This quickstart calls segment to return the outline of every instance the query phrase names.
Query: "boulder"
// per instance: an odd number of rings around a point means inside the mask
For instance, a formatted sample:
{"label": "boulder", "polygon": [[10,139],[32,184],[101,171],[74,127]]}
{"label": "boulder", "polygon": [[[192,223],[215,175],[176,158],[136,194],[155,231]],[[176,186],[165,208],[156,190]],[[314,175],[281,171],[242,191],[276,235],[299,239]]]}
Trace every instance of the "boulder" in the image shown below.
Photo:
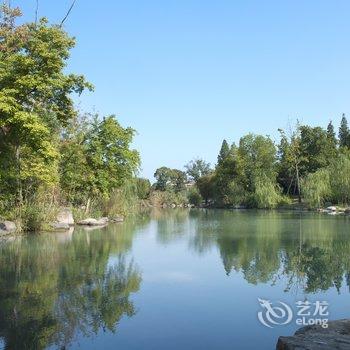
{"label": "boulder", "polygon": [[16,225],[15,223],[11,221],[7,221],[5,220],[0,222],[0,235],[3,234],[7,234],[14,233],[17,229]]}
{"label": "boulder", "polygon": [[74,225],[74,220],[72,212],[69,208],[62,208],[57,215],[56,219],[57,223],[61,224]]}
{"label": "boulder", "polygon": [[78,222],[78,225],[95,226],[103,226],[107,224],[108,222],[108,218],[104,217],[99,219],[98,220],[93,218],[89,218],[82,220]]}
{"label": "boulder", "polygon": [[97,220],[99,225],[106,225],[109,221],[108,217],[103,217]]}
{"label": "boulder", "polygon": [[283,336],[279,337],[276,347],[276,350],[331,350],[336,349],[341,350],[350,349],[350,320],[344,319],[345,320],[329,321],[328,324],[328,328],[324,328],[320,325],[307,326],[300,329],[292,336]]}
{"label": "boulder", "polygon": [[326,208],[328,211],[333,211],[331,212],[337,211],[337,210],[336,206],[329,206]]}
{"label": "boulder", "polygon": [[79,225],[95,226],[98,225],[98,220],[97,220],[93,218],[88,218],[83,220],[82,220],[77,223]]}

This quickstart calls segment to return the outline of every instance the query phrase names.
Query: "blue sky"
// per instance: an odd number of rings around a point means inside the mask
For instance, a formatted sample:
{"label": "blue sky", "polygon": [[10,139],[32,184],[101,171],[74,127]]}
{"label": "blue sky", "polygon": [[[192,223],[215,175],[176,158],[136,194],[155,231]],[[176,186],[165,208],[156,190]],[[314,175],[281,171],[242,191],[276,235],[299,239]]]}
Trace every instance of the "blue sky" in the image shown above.
{"label": "blue sky", "polygon": [[[331,118],[338,127],[342,112],[349,114],[350,105],[350,2],[341,0],[245,1],[232,0],[122,1],[111,0],[99,1],[78,0],[64,28],[77,39],[67,70],[84,74],[95,86],[95,93],[85,93],[79,100],[80,107],[87,111],[97,110],[102,114],[116,114],[123,126],[133,126],[138,132],[134,145],[142,153],[142,175],[151,178],[156,168],[163,165],[180,168],[192,158],[201,157],[214,164],[223,138],[236,143],[242,135],[250,132],[268,135],[277,140],[279,129],[298,119],[307,124],[326,126]],[[39,0],[39,14],[55,22],[61,21],[71,1]],[[11,1],[23,9],[26,18],[34,18],[35,0]]]}

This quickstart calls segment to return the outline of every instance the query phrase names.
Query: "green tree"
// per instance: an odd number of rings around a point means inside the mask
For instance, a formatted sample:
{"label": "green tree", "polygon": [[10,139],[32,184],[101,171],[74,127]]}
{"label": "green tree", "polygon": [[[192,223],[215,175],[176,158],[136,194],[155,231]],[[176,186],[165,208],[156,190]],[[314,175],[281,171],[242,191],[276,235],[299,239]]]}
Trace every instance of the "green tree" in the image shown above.
{"label": "green tree", "polygon": [[60,166],[61,180],[61,186],[65,191],[69,198],[79,202],[86,201],[94,197],[100,197],[108,198],[112,191],[121,187],[125,182],[133,177],[138,169],[140,163],[139,152],[130,148],[135,132],[133,128],[123,128],[118,122],[114,116],[109,116],[101,120],[95,115],[91,124],[78,124],[73,131],[66,133],[63,138],[61,150],[62,157]]}
{"label": "green tree", "polygon": [[196,185],[202,198],[204,199],[206,204],[215,197],[216,186],[215,181],[215,175],[213,174],[208,174],[210,175],[203,176],[197,181]]}
{"label": "green tree", "polygon": [[348,125],[347,119],[345,116],[345,114],[343,114],[342,117],[338,135],[339,137],[339,143],[340,147],[348,147],[349,149],[350,143],[350,133]]}
{"label": "green tree", "polygon": [[310,206],[319,208],[323,205],[325,201],[331,197],[330,178],[330,174],[328,169],[321,169],[316,172],[310,174],[303,180],[303,195],[305,199]]}
{"label": "green tree", "polygon": [[334,128],[332,121],[331,120],[327,126],[327,137],[331,145],[335,148],[336,148],[337,144],[336,134]]}
{"label": "green tree", "polygon": [[304,188],[303,193],[306,200],[311,207],[320,207],[326,201],[332,201],[335,203],[339,203],[346,204],[350,203],[350,155],[348,150],[343,150],[336,158],[332,159],[330,164],[328,167],[320,169],[314,173],[309,174],[304,180]]}
{"label": "green tree", "polygon": [[45,18],[36,23],[30,23],[17,26],[16,19],[21,16],[20,10],[3,5],[0,9],[0,138],[1,145],[0,160],[1,193],[15,193],[18,202],[22,203],[23,199],[27,199],[40,185],[53,186],[58,182],[57,169],[59,155],[57,151],[59,127],[65,124],[74,117],[75,112],[70,94],[75,93],[79,94],[86,88],[92,88],[81,75],[65,74],[65,67],[69,54],[70,49],[74,47],[75,42],[58,26],[50,26]]}
{"label": "green tree", "polygon": [[227,157],[230,153],[230,148],[226,140],[224,139],[222,143],[222,144],[218,157],[218,165],[220,165]]}
{"label": "green tree", "polygon": [[184,190],[185,190],[185,184],[187,180],[186,173],[182,171],[177,169],[173,169],[172,172],[172,178],[173,188],[175,192],[180,192]]}
{"label": "green tree", "polygon": [[254,192],[256,181],[260,178],[265,177],[276,183],[277,169],[276,164],[277,166],[276,148],[271,138],[258,135],[249,134],[241,138],[237,152],[237,161],[238,177],[248,192]]}
{"label": "green tree", "polygon": [[279,161],[278,168],[278,182],[280,183],[286,194],[293,194],[298,196],[299,203],[301,200],[301,184],[302,164],[305,164],[305,156],[302,151],[301,140],[300,125],[298,124],[294,131],[292,131],[290,136],[288,137],[285,132],[281,128],[279,131],[281,135],[281,140],[278,149],[278,157]]}
{"label": "green tree", "polygon": [[336,158],[332,160],[331,164],[328,168],[329,172],[330,190],[330,196],[333,202],[337,203],[350,204],[350,153],[348,149],[346,149]]}
{"label": "green tree", "polygon": [[277,185],[275,181],[265,177],[260,177],[256,182],[255,186],[255,190],[251,200],[253,200],[251,204],[255,207],[263,209],[272,209],[276,207],[280,203],[282,199],[280,189]]}
{"label": "green tree", "polygon": [[186,175],[183,171],[176,169],[171,169],[166,167],[162,167],[157,169],[154,175],[156,182],[154,186],[156,190],[163,191],[172,191],[179,192],[185,189],[185,184],[187,179]]}
{"label": "green tree", "polygon": [[209,163],[206,162],[202,159],[195,159],[191,161],[190,161],[185,167],[187,175],[194,181],[196,182],[203,176],[209,175],[212,171]]}
{"label": "green tree", "polygon": [[308,174],[316,171],[321,168],[328,166],[331,160],[334,155],[334,150],[330,149],[329,144],[329,140],[328,136],[327,131],[320,127],[312,127],[304,125],[300,125],[300,148],[302,156],[301,161],[301,175],[304,176]]}
{"label": "green tree", "polygon": [[327,126],[327,139],[328,143],[327,147],[328,147],[327,153],[331,158],[332,159],[337,156],[338,151],[337,147],[338,143],[336,136],[336,134],[331,120]]}
{"label": "green tree", "polygon": [[155,171],[154,176],[156,180],[156,182],[154,186],[156,190],[163,191],[169,190],[173,187],[172,180],[172,169],[171,169],[167,167],[160,167]]}
{"label": "green tree", "polygon": [[[207,183],[209,186],[207,192],[211,194],[211,198],[214,198],[217,205],[222,206],[226,206],[232,204],[230,198],[229,200],[230,195],[229,190],[231,182],[236,178],[238,174],[237,163],[237,147],[233,144],[230,149],[227,155],[217,164],[214,177],[207,178],[201,183],[200,190],[204,199],[208,197],[202,193],[204,193],[203,185]],[[220,151],[219,158],[222,153],[222,148]]]}

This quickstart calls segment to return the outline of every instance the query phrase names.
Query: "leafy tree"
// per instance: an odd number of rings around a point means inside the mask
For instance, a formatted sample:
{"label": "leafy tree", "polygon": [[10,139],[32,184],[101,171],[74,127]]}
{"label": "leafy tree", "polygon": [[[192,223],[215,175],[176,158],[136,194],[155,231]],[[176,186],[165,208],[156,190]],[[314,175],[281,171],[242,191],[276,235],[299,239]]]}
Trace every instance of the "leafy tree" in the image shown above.
{"label": "leafy tree", "polygon": [[196,182],[198,181],[200,177],[208,175],[211,173],[211,169],[210,164],[206,162],[202,159],[195,159],[191,161],[185,166],[185,167],[187,175],[194,181]]}
{"label": "leafy tree", "polygon": [[61,171],[61,184],[70,199],[81,201],[90,199],[94,196],[101,196],[107,198],[114,189],[119,188],[128,180],[132,178],[139,167],[140,161],[138,152],[130,148],[135,132],[132,128],[122,128],[114,116],[107,117],[100,120],[96,115],[91,125],[84,123],[73,128],[73,132],[65,134],[62,143],[61,149],[62,159],[60,167]]}
{"label": "leafy tree", "polygon": [[213,199],[215,195],[216,188],[215,179],[215,175],[211,174],[208,175],[204,176],[203,176],[197,181],[196,185],[202,198],[204,199],[206,204],[208,204],[209,200]]}
{"label": "leafy tree", "polygon": [[156,190],[162,191],[166,191],[168,190],[172,191],[179,192],[185,189],[185,184],[187,179],[186,175],[183,171],[176,169],[171,169],[166,167],[162,167],[157,169],[154,175],[156,182],[154,186]]}
{"label": "leafy tree", "polygon": [[300,203],[302,191],[301,186],[301,178],[305,177],[309,174],[329,165],[329,163],[336,153],[336,150],[332,144],[330,134],[320,127],[313,127],[302,125],[297,125],[296,129],[292,132],[289,138],[283,130],[279,130],[281,134],[281,140],[278,153],[279,161],[279,172],[278,179],[283,188],[285,193],[298,195]]}
{"label": "leafy tree", "polygon": [[173,184],[172,183],[172,169],[166,167],[163,167],[159,168],[155,171],[154,176],[156,180],[156,182],[154,186],[156,190],[163,191],[170,190]]}
{"label": "leafy tree", "polygon": [[327,132],[323,128],[319,127],[312,127],[304,125],[300,125],[300,148],[302,156],[301,161],[301,172],[302,176],[303,176],[316,171],[321,168],[328,166],[331,160],[334,155],[334,150],[330,149],[329,144],[329,138]]}
{"label": "leafy tree", "polygon": [[172,178],[173,188],[175,192],[180,192],[184,190],[185,190],[185,184],[187,180],[186,173],[182,171],[177,169],[173,169],[172,172]]}
{"label": "leafy tree", "polygon": [[12,9],[3,4],[0,9],[0,139],[1,147],[0,156],[1,192],[15,192],[19,203],[41,185],[53,186],[58,182],[57,169],[59,155],[57,151],[58,132],[60,126],[64,125],[75,116],[71,93],[80,93],[86,88],[91,89],[91,85],[86,82],[83,76],[64,73],[66,61],[69,57],[69,52],[75,42],[59,26],[50,26],[45,18],[36,23],[32,23],[16,26],[16,19],[22,15],[19,9]]}
{"label": "leafy tree", "polygon": [[275,182],[277,171],[277,166],[276,148],[271,138],[258,135],[249,134],[241,138],[237,152],[237,162],[238,176],[241,182],[248,191],[253,192],[255,188],[256,181],[261,177],[265,177]]}
{"label": "leafy tree", "polygon": [[348,125],[347,119],[345,116],[345,114],[343,114],[342,117],[338,135],[339,137],[339,143],[340,147],[348,147],[349,149],[350,143],[350,133]]}

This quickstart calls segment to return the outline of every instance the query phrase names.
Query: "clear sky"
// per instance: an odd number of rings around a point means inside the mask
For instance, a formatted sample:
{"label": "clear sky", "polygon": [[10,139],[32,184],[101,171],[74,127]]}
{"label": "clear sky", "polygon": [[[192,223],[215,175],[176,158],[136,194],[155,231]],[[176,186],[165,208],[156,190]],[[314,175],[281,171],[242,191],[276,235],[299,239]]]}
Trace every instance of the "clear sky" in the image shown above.
{"label": "clear sky", "polygon": [[[305,123],[326,126],[331,118],[337,128],[342,114],[350,112],[350,0],[275,0],[240,0],[194,0],[158,1],[78,0],[65,25],[66,30],[77,39],[77,45],[72,54],[68,70],[85,75],[95,86],[95,93],[85,93],[79,100],[82,109],[88,111],[94,110],[104,114],[116,114],[123,126],[133,126],[138,132],[134,145],[142,153],[142,175],[151,178],[156,168],[163,165],[180,168],[192,158],[201,157],[214,164],[223,138],[236,143],[242,135],[249,132],[265,134],[277,139],[277,130],[298,119]],[[46,16],[53,22],[61,21],[71,1],[66,0],[39,0],[39,16]],[[34,18],[35,0],[12,0],[12,4],[22,8],[27,18]]]}

